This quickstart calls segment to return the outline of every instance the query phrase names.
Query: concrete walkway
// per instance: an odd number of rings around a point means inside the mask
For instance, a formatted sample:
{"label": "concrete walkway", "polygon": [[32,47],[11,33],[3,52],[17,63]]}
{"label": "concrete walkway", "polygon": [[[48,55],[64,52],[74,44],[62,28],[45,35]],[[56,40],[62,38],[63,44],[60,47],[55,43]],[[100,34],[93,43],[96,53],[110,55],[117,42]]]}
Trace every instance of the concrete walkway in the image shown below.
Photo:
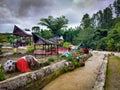
{"label": "concrete walkway", "polygon": [[85,67],[79,68],[71,72],[66,73],[62,75],[53,81],[43,88],[43,90],[92,90],[93,86],[94,86],[97,75],[102,63],[104,57],[104,53],[94,52],[93,51],[93,56],[88,59],[85,64]]}

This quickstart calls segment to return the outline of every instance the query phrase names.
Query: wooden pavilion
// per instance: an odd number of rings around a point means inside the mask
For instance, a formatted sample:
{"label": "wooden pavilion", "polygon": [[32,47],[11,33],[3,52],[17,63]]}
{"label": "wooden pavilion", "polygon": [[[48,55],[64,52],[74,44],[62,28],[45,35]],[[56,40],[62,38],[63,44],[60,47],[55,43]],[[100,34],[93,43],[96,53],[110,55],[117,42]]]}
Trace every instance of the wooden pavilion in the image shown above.
{"label": "wooden pavilion", "polygon": [[30,45],[31,43],[31,39],[32,35],[29,34],[24,31],[17,26],[16,25],[14,26],[13,35],[18,36],[23,38],[24,39],[20,41],[18,40],[14,40],[16,41],[12,43],[20,44],[18,45],[20,46],[25,43],[27,43],[26,40],[27,42],[26,38],[30,38]]}
{"label": "wooden pavilion", "polygon": [[[45,40],[45,39],[33,33],[32,33],[34,44],[34,51],[35,49],[34,53],[35,55],[39,54],[44,55],[48,55],[57,54],[58,52],[58,45],[57,41],[55,42],[54,40],[54,42],[49,40]],[[38,50],[36,47],[38,46],[42,46],[42,50]]]}
{"label": "wooden pavilion", "polygon": [[13,35],[21,37],[29,38],[33,36],[29,34],[24,31],[17,26],[16,25],[14,26]]}

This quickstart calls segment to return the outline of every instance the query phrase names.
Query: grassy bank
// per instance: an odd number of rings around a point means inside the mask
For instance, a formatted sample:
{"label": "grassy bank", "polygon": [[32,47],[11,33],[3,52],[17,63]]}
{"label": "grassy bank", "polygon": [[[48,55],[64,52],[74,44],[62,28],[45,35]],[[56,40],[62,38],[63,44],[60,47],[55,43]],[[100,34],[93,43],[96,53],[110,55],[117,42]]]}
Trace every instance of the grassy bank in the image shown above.
{"label": "grassy bank", "polygon": [[106,77],[105,90],[120,90],[120,57],[114,56],[109,56],[108,60],[107,73]]}

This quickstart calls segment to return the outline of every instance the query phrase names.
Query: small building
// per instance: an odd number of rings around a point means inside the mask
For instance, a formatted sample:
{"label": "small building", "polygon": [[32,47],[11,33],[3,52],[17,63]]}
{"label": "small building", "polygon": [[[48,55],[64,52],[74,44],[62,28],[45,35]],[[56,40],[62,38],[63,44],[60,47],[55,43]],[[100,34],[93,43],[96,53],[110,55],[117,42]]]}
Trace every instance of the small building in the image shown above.
{"label": "small building", "polygon": [[[14,26],[13,35],[23,38],[20,40],[15,40],[13,41],[13,45],[21,46],[25,46],[26,45],[31,44],[31,42],[32,34],[29,34],[24,31],[17,26],[16,25]],[[30,40],[30,42],[27,41],[27,38],[31,39]]]}
{"label": "small building", "polygon": [[[33,33],[32,32],[34,44],[34,53],[35,55],[39,54],[44,55],[48,55],[57,54],[58,52],[58,44],[55,40],[57,39],[54,38],[54,42],[51,40],[52,41],[48,40],[47,40]],[[42,46],[42,50],[38,50],[36,47],[38,46]]]}

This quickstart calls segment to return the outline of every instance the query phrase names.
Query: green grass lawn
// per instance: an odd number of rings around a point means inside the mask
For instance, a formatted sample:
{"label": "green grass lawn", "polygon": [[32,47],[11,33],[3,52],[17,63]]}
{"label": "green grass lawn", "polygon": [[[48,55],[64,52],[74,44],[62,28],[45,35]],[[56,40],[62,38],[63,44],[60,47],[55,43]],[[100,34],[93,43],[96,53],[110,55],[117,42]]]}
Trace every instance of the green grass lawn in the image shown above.
{"label": "green grass lawn", "polygon": [[120,57],[114,56],[109,56],[108,60],[107,73],[106,77],[105,90],[120,90]]}

